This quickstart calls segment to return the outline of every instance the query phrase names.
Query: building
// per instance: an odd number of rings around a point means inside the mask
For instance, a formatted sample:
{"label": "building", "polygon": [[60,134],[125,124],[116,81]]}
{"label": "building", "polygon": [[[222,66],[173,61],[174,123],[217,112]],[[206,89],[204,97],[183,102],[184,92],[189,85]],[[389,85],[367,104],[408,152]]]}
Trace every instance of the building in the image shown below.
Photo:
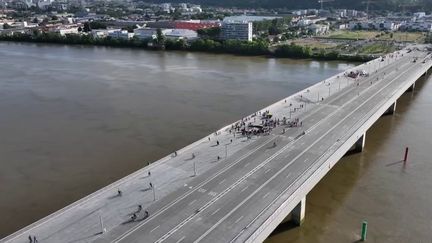
{"label": "building", "polygon": [[271,20],[280,18],[282,17],[270,16],[257,16],[243,15],[239,15],[237,16],[229,16],[224,18],[223,21],[224,22],[255,22],[267,20]]}
{"label": "building", "polygon": [[[157,28],[138,28],[133,30],[136,37],[143,40],[146,39],[156,39],[157,37]],[[161,29],[163,35],[165,35],[168,33],[172,32],[172,29]]]}
{"label": "building", "polygon": [[203,29],[216,27],[220,27],[221,25],[219,22],[215,21],[205,21],[195,20],[192,20],[188,21],[175,21],[173,25],[174,27],[174,29],[186,29],[196,31],[200,29]]}
{"label": "building", "polygon": [[39,9],[45,10],[51,6],[53,2],[52,0],[41,0],[37,2],[37,5]]}
{"label": "building", "polygon": [[413,14],[416,19],[420,19],[426,17],[426,13],[424,12],[417,12]]}
{"label": "building", "polygon": [[308,25],[307,29],[312,32],[313,35],[323,35],[329,32],[329,26],[327,25],[317,24],[313,24],[309,26]]}
{"label": "building", "polygon": [[235,40],[252,41],[253,31],[253,26],[252,22],[223,22],[222,25],[221,31],[221,35],[222,39],[227,40]]}
{"label": "building", "polygon": [[108,37],[114,38],[117,39],[130,39],[134,37],[134,33],[130,33],[126,30],[116,30],[108,33]]}
{"label": "building", "polygon": [[59,35],[64,36],[68,34],[77,34],[79,33],[78,28],[60,28],[56,30],[55,31],[55,32],[61,34]]}
{"label": "building", "polygon": [[406,22],[402,24],[401,29],[401,30],[410,31],[430,32],[432,32],[432,21],[419,21],[417,22]]}
{"label": "building", "polygon": [[187,29],[174,29],[170,31],[165,33],[165,36],[169,39],[173,39],[177,40],[180,39],[193,40],[198,38],[198,34],[196,31]]}
{"label": "building", "polygon": [[348,24],[348,28],[352,30],[380,30],[395,31],[399,29],[400,28],[400,24],[392,21],[382,20],[371,20],[367,21],[353,21]]}

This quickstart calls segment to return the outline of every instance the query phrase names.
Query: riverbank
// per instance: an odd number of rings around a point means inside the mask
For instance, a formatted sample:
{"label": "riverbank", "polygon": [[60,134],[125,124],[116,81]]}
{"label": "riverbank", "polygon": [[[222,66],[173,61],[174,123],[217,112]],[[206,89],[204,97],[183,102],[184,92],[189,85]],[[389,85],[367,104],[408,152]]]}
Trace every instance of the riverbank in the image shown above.
{"label": "riverbank", "polygon": [[307,59],[326,60],[330,61],[337,60],[359,62],[368,62],[377,56],[369,55],[350,55],[342,54],[335,50],[315,49],[305,46],[296,45],[296,44],[283,45],[271,50],[267,42],[261,41],[253,41],[249,42],[233,40],[221,41],[217,41],[209,39],[201,39],[190,42],[189,43],[183,40],[159,39],[153,40],[141,40],[137,38],[129,39],[119,39],[107,37],[105,38],[94,38],[88,35],[80,35],[72,34],[64,36],[54,33],[16,34],[12,35],[0,35],[0,41],[47,43],[75,45],[106,46],[115,47],[123,47],[136,48],[150,50],[167,51],[174,50],[179,51],[202,52],[219,54],[230,54],[246,56],[265,56],[275,58],[284,58]]}

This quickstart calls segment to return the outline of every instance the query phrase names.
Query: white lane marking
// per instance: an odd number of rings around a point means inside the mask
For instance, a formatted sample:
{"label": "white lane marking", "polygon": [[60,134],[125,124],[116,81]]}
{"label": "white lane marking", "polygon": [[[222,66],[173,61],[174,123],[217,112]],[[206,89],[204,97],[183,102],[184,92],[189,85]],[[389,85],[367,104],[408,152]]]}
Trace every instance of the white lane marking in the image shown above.
{"label": "white lane marking", "polygon": [[238,218],[235,222],[236,225],[241,219],[243,219],[244,216],[242,216]]}
{"label": "white lane marking", "polygon": [[219,207],[218,209],[214,211],[211,215],[212,216],[217,213],[220,209]]}
{"label": "white lane marking", "polygon": [[177,241],[175,242],[178,243],[182,242],[185,238],[185,236],[184,236]]}
{"label": "white lane marking", "polygon": [[197,192],[205,193],[207,190],[203,188],[201,188],[197,190],[199,191]]}
{"label": "white lane marking", "polygon": [[218,183],[221,184],[225,182],[226,180],[227,179],[224,179]]}
{"label": "white lane marking", "polygon": [[189,206],[195,203],[197,200],[196,199],[192,201],[188,204]]}
{"label": "white lane marking", "polygon": [[269,191],[268,193],[267,193],[262,197],[263,199],[267,197],[270,193]]}
{"label": "white lane marking", "polygon": [[[242,177],[239,179],[233,184],[220,193],[215,197],[209,201],[203,206],[197,210],[199,212],[198,213],[203,211],[210,207],[212,205],[218,200],[223,197],[228,193],[235,188],[241,183],[257,172],[259,170],[260,170],[266,165],[271,162],[274,158],[278,156],[282,153],[290,146],[291,146],[291,142],[290,142],[262,162],[257,166]],[[164,241],[177,231],[196,216],[198,214],[196,213],[191,215],[185,219],[179,224],[177,225],[164,235],[162,237],[155,241],[155,243],[159,243]]]}
{"label": "white lane marking", "polygon": [[159,225],[157,226],[150,231],[150,233],[154,231],[161,226]]}
{"label": "white lane marking", "polygon": [[243,192],[250,186],[247,186],[245,187],[240,191]]}

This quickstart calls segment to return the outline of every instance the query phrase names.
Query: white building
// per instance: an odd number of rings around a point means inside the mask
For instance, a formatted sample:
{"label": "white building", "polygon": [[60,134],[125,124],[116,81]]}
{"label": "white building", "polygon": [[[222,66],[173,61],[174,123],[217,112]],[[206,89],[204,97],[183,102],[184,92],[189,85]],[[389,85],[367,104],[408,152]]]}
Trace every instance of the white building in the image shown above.
{"label": "white building", "polygon": [[[156,39],[157,37],[157,28],[136,28],[138,29],[134,29],[134,35],[140,39]],[[172,32],[172,29],[161,29],[163,35],[165,35],[168,33]]]}
{"label": "white building", "polygon": [[46,9],[50,6],[51,6],[54,1],[52,0],[41,0],[37,2],[37,4],[38,8],[42,9]]}
{"label": "white building", "polygon": [[404,23],[401,27],[401,29],[409,31],[416,31],[427,32],[431,32],[432,30],[432,21],[422,21],[420,22],[408,22]]}
{"label": "white building", "polygon": [[109,30],[108,35],[108,36],[112,38],[121,39],[130,39],[134,37],[134,33],[130,33],[126,30],[117,30],[110,32]]}
{"label": "white building", "polygon": [[171,13],[172,7],[170,3],[162,3],[160,6],[163,12],[167,13]]}
{"label": "white building", "polygon": [[395,31],[399,29],[400,28],[400,24],[392,21],[380,20],[372,20],[368,21],[353,21],[348,24],[348,28],[352,30],[382,30]]}
{"label": "white building", "polygon": [[425,12],[416,12],[415,14],[414,12],[414,17],[417,19],[423,18],[427,15],[426,14]]}
{"label": "white building", "polygon": [[222,25],[221,31],[222,39],[227,40],[237,40],[252,41],[253,33],[253,26],[252,22],[223,22]]}
{"label": "white building", "polygon": [[185,29],[174,29],[169,32],[165,33],[165,35],[167,38],[174,39],[182,39],[193,40],[198,38],[198,34],[196,31]]}
{"label": "white building", "polygon": [[312,31],[313,35],[322,35],[328,33],[329,29],[329,26],[327,25],[315,24],[313,24],[307,27],[307,29],[311,31]]}
{"label": "white building", "polygon": [[78,28],[61,28],[54,31],[57,33],[58,33],[62,36],[64,36],[68,34],[77,34],[79,33]]}

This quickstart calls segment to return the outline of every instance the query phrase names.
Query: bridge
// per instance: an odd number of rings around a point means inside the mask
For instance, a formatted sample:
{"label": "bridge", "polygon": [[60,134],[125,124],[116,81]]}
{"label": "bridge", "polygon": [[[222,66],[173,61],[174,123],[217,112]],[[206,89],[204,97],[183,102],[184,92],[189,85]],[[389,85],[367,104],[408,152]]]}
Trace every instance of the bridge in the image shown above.
{"label": "bridge", "polygon": [[39,242],[188,242],[263,242],[280,223],[291,219],[300,226],[305,217],[307,194],[347,152],[361,152],[365,144],[367,131],[381,116],[391,114],[395,111],[398,98],[404,93],[413,89],[417,80],[429,70],[432,65],[431,55],[425,51],[415,48],[393,53],[361,65],[329,78],[223,128],[204,138],[151,164],[132,174],[4,238],[0,242],[28,242],[28,236],[36,236]]}

